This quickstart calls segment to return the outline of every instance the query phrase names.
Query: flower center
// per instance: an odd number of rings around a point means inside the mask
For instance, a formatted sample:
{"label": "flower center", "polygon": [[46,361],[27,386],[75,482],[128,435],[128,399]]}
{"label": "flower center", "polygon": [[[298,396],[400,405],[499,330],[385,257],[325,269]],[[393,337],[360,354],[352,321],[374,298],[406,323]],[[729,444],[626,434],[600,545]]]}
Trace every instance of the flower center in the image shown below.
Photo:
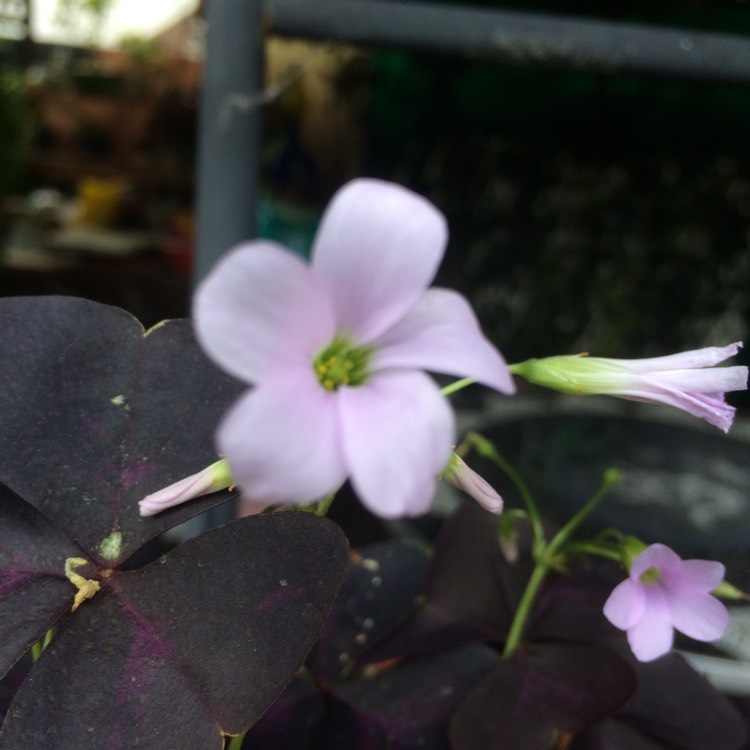
{"label": "flower center", "polygon": [[342,386],[356,387],[365,383],[369,375],[368,367],[372,353],[371,348],[365,346],[359,347],[355,346],[353,342],[344,336],[337,335],[331,344],[319,353],[313,361],[313,368],[320,383],[327,391],[335,391]]}
{"label": "flower center", "polygon": [[646,585],[652,585],[658,583],[661,577],[661,572],[659,568],[654,566],[649,568],[642,573],[639,577],[640,582]]}

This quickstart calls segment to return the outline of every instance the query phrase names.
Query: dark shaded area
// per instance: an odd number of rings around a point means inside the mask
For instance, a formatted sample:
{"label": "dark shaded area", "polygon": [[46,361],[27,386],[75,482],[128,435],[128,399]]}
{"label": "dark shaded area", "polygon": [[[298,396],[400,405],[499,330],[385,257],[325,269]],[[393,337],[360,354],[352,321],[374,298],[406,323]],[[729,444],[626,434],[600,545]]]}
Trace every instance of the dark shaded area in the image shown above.
{"label": "dark shaded area", "polygon": [[641,78],[565,73],[467,63],[395,53],[378,53],[373,59],[370,167],[380,176],[403,181],[430,196],[448,215],[452,239],[438,281],[463,290],[474,303],[486,331],[511,360],[579,350],[610,356],[640,356],[742,337],[746,330],[750,268],[746,236],[750,214],[750,154],[744,134],[750,124],[750,93],[740,89],[654,81]]}
{"label": "dark shaded area", "polygon": [[739,750],[747,732],[737,710],[675,654],[648,665],[637,664],[625,645],[625,637],[604,619],[602,605],[620,574],[605,566],[596,569],[574,565],[564,574],[553,573],[546,579],[519,649],[508,659],[499,655],[529,573],[528,545],[521,544],[519,561],[511,562],[502,555],[496,534],[497,518],[468,502],[448,520],[430,557],[409,542],[393,541],[366,547],[352,556],[340,593],[305,670],[245,737],[244,749],[332,750],[344,747],[360,750],[425,748],[431,750],[505,750],[620,749],[699,750],[708,746]]}

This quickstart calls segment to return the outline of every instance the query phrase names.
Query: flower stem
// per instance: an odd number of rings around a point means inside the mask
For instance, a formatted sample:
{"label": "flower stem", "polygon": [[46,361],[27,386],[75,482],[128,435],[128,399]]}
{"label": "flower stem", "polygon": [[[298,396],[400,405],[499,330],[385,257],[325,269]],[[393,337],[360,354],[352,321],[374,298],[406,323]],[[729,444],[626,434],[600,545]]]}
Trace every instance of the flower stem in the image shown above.
{"label": "flower stem", "polygon": [[551,555],[557,553],[564,544],[581,524],[591,513],[611,489],[616,484],[621,480],[621,473],[616,469],[610,468],[605,471],[602,483],[596,492],[584,505],[560,530],[553,538],[547,547],[546,554]]}
{"label": "flower stem", "polygon": [[476,381],[470,378],[465,378],[453,382],[446,386],[441,389],[441,393],[446,396],[448,396],[466,387],[475,383]]}
{"label": "flower stem", "polygon": [[536,548],[544,545],[544,532],[540,513],[530,490],[519,473],[497,450],[491,442],[478,433],[471,432],[467,437],[465,442],[475,448],[479,454],[493,462],[502,470],[515,486],[528,512],[528,519],[531,526]]}
{"label": "flower stem", "polygon": [[602,484],[596,492],[572,518],[558,532],[547,545],[543,540],[536,545],[534,551],[535,565],[513,619],[502,654],[503,658],[509,658],[517,649],[529,618],[541,585],[548,572],[552,569],[556,556],[573,533],[596,507],[608,492],[620,479],[620,472],[614,469],[610,469],[605,472]]}
{"label": "flower stem", "polygon": [[243,733],[233,736],[229,736],[229,742],[225,750],[241,750],[245,735],[244,731]]}
{"label": "flower stem", "polygon": [[322,499],[315,504],[315,514],[322,517],[326,517],[332,503],[335,497],[335,491]]}
{"label": "flower stem", "polygon": [[577,542],[566,546],[566,552],[578,553],[582,554],[593,555],[606,558],[619,563],[623,559],[620,551],[602,546],[593,542]]}
{"label": "flower stem", "polygon": [[549,569],[546,564],[540,561],[535,565],[513,619],[502,653],[502,657],[507,659],[515,652],[519,644],[535,601],[540,587]]}

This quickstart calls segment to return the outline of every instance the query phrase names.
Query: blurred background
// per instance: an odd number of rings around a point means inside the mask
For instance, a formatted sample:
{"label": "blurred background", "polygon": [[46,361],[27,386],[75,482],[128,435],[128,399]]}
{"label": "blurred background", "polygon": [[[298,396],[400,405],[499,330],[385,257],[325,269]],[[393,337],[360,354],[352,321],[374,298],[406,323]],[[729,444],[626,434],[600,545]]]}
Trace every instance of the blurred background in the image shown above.
{"label": "blurred background", "polygon": [[[604,355],[642,356],[743,337],[748,327],[750,266],[750,87],[653,75],[564,71],[549,65],[488,63],[463,57],[265,36],[261,197],[256,208],[259,232],[306,252],[321,209],[337,186],[355,175],[368,174],[399,181],[429,196],[448,216],[453,238],[439,279],[470,296],[489,335],[511,359],[582,350]],[[2,0],[0,8],[0,166],[0,294],[74,293],[129,308],[147,324],[187,312],[195,233],[196,123],[205,49],[205,5],[191,0]],[[745,0],[541,2],[474,2],[471,6],[553,13],[736,34],[750,34],[750,12]]]}
{"label": "blurred background", "polygon": [[[258,232],[307,255],[322,209],[336,188],[353,176],[370,175],[400,182],[428,196],[448,217],[452,239],[438,281],[468,295],[487,333],[510,360],[581,351],[604,356],[639,357],[746,339],[750,320],[750,68],[744,76],[682,75],[679,69],[626,73],[615,68],[557,65],[555,55],[519,54],[513,60],[488,61],[468,47],[461,55],[412,50],[396,43],[367,47],[340,41],[311,41],[304,28],[295,36],[278,36],[249,27],[247,40],[262,39],[263,78],[249,105],[259,109],[263,132],[255,159],[238,167],[259,174],[258,201],[229,208],[251,213]],[[0,295],[72,294],[127,308],[147,325],[188,314],[196,263],[197,146],[210,0],[0,0]],[[573,422],[562,400],[522,389],[520,398],[494,406],[469,393],[458,396],[467,427],[485,426],[557,509],[576,508],[614,455],[631,477],[603,520],[665,542],[683,541],[697,551],[732,547],[741,577],[750,581],[745,559],[750,523],[745,512],[750,475],[745,419],[737,420],[733,443],[669,412],[669,433],[642,424],[633,406],[592,399],[595,413]],[[746,0],[496,0],[463,5],[452,5],[686,30],[681,45],[689,54],[694,34],[729,34],[735,41],[750,38],[750,9]],[[729,396],[745,415],[746,395]],[[359,7],[367,24],[366,0],[350,0]],[[224,201],[220,180],[213,201]]]}
{"label": "blurred background", "polygon": [[[262,81],[236,107],[258,109],[262,130],[257,153],[238,166],[259,175],[257,199],[229,209],[249,213],[258,232],[307,255],[322,211],[335,189],[354,176],[369,175],[400,182],[429,197],[447,215],[452,238],[437,282],[460,290],[472,301],[486,333],[510,360],[582,351],[603,356],[642,357],[747,339],[750,318],[750,50],[744,75],[721,76],[721,42],[710,75],[657,67],[637,74],[614,67],[564,64],[528,44],[525,53],[490,62],[469,47],[456,55],[392,44],[360,46],[345,41],[312,41],[304,27],[295,36],[277,36],[262,28],[247,29],[248,44],[262,43]],[[124,307],[148,325],[189,314],[191,288],[196,280],[199,112],[206,61],[209,0],[0,0],[0,295],[70,294]],[[722,558],[735,584],[748,587],[750,454],[747,394],[729,395],[741,411],[730,439],[684,415],[600,398],[583,403],[522,388],[518,398],[492,401],[471,391],[458,395],[460,427],[485,431],[527,479],[550,517],[568,517],[595,490],[606,466],[620,466],[626,477],[594,521],[674,546],[682,555]],[[475,0],[451,5],[685,30],[681,50],[689,55],[695,34],[724,34],[750,45],[750,2],[737,0]],[[385,531],[355,503],[333,505],[356,545],[379,538]],[[750,623],[740,623],[724,650],[748,660]],[[503,475],[476,461],[513,506],[514,489]],[[427,537],[434,534],[440,519],[433,516],[416,522]],[[223,195],[220,169],[213,201],[234,200]],[[366,0],[350,0],[359,7],[367,25]],[[456,500],[442,497],[438,514]]]}

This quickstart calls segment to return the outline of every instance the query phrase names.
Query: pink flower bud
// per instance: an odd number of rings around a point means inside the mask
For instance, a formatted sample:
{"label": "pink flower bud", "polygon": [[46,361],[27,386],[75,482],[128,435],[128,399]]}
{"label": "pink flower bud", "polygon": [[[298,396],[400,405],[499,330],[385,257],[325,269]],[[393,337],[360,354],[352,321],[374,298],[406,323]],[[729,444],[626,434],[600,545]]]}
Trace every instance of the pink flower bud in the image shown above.
{"label": "pink flower bud", "polygon": [[500,495],[475,471],[468,466],[456,453],[452,453],[450,461],[448,466],[441,476],[453,486],[469,495],[486,510],[499,515],[503,508],[503,501]]}
{"label": "pink flower bud", "polygon": [[222,459],[195,474],[180,480],[143,498],[139,503],[140,514],[145,517],[154,515],[168,508],[198,497],[231,487],[233,483],[227,462]]}
{"label": "pink flower bud", "polygon": [[714,367],[715,365],[736,354],[742,345],[740,341],[723,347],[710,347],[656,358],[628,360],[591,357],[584,355],[557,356],[531,360],[509,367],[510,371],[537,385],[576,395],[608,395],[641,402],[668,405],[690,413],[727,432],[732,424],[735,409],[725,402],[725,393],[747,389],[748,371],[747,366]]}

